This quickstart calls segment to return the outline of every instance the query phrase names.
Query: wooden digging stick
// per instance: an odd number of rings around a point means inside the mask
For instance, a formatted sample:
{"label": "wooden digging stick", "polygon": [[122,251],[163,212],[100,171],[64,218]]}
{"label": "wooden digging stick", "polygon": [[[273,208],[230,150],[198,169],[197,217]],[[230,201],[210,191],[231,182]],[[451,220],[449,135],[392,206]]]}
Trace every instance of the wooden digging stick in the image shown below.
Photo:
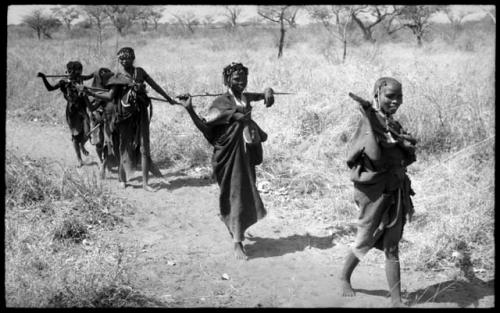
{"label": "wooden digging stick", "polygon": [[[62,78],[69,77],[69,75],[45,75],[45,77],[52,78]],[[83,74],[80,76],[89,76],[87,75],[83,75]]]}
{"label": "wooden digging stick", "polygon": [[[204,94],[200,94],[190,95],[191,98],[198,97],[204,97],[215,96],[219,96],[223,95],[222,93],[214,94],[206,93]],[[273,95],[292,95],[296,93],[280,92],[274,92]],[[179,98],[181,96],[176,96],[176,98]],[[259,94],[264,94],[262,93],[256,93]]]}

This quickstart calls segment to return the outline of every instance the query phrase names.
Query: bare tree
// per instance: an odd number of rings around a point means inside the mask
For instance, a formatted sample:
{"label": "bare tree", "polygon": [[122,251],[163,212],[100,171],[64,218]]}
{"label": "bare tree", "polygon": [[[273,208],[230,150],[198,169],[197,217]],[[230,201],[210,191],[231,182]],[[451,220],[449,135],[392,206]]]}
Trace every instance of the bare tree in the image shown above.
{"label": "bare tree", "polygon": [[280,35],[278,51],[278,59],[283,55],[283,50],[285,38],[286,28],[286,24],[290,25],[295,23],[295,17],[297,12],[296,8],[290,5],[284,5],[280,6],[259,6],[257,14],[263,18],[274,23],[278,23],[280,26]]}
{"label": "bare tree", "polygon": [[359,27],[363,33],[364,38],[366,41],[375,42],[373,35],[374,28],[382,22],[389,16],[394,13],[394,8],[390,6],[386,5],[358,5],[353,7],[353,13],[352,17],[354,21]]}
{"label": "bare tree", "polygon": [[235,29],[238,25],[237,21],[241,14],[242,10],[242,8],[238,6],[224,6],[225,11],[223,14],[226,18],[231,29]]}
{"label": "bare tree", "polygon": [[100,7],[110,19],[116,29],[118,34],[122,36],[125,34],[126,30],[128,30],[132,24],[140,18],[142,14],[143,7],[135,5],[105,5]]}
{"label": "bare tree", "polygon": [[159,22],[159,20],[163,17],[163,13],[162,13],[165,9],[165,8],[157,6],[155,6],[151,11],[149,14],[149,18],[151,22],[152,22],[154,26],[154,30],[157,31]]}
{"label": "bare tree", "polygon": [[62,25],[60,21],[53,17],[44,15],[41,10],[37,9],[26,15],[22,18],[22,22],[31,28],[35,31],[39,40],[44,36],[49,39],[52,38],[51,35],[54,32]]}
{"label": "bare tree", "polygon": [[189,11],[188,11],[178,15],[173,15],[181,26],[185,29],[189,30],[189,32],[193,34],[194,32],[194,28],[195,26],[200,24],[199,20],[198,19],[193,12]]}
{"label": "bare tree", "polygon": [[92,24],[96,26],[97,32],[97,41],[99,49],[100,52],[102,48],[102,31],[104,27],[104,23],[108,16],[103,10],[101,6],[89,5],[83,5],[79,8],[85,13]]}
{"label": "bare tree", "polygon": [[289,19],[288,17],[288,22],[291,28],[296,28],[297,25],[296,20],[299,10],[300,12],[300,8],[299,6],[295,6],[290,9]]}
{"label": "bare tree", "polygon": [[154,24],[154,30],[157,31],[159,21],[163,16],[162,12],[165,8],[158,6],[143,6],[138,8],[137,9],[137,20],[141,23],[143,31],[147,31],[150,24]]}
{"label": "bare tree", "polygon": [[77,7],[78,6],[70,5],[61,5],[50,9],[55,17],[59,18],[61,22],[65,25],[68,31],[70,31],[72,22],[80,17],[80,13]]}
{"label": "bare tree", "polygon": [[311,6],[307,9],[311,18],[315,20],[320,21],[332,37],[341,42],[343,46],[342,61],[343,63],[345,61],[347,53],[347,42],[349,25],[352,23],[355,7],[348,5],[323,5],[319,6]]}
{"label": "bare tree", "polygon": [[387,33],[387,34],[391,35],[400,30],[404,28],[404,25],[399,22],[399,17],[402,13],[402,10],[404,6],[398,5],[392,5],[392,13],[388,16],[386,18],[384,22],[383,21],[383,25]]}
{"label": "bare tree", "polygon": [[214,22],[214,17],[210,14],[206,14],[208,15],[204,15],[201,22],[203,22],[201,23],[207,27],[210,27]]}
{"label": "bare tree", "polygon": [[422,46],[422,39],[424,34],[428,32],[430,24],[429,20],[431,16],[439,10],[439,7],[434,5],[408,5],[402,7],[399,15],[398,16],[399,23],[404,27],[410,29],[415,36],[416,37],[418,46]]}

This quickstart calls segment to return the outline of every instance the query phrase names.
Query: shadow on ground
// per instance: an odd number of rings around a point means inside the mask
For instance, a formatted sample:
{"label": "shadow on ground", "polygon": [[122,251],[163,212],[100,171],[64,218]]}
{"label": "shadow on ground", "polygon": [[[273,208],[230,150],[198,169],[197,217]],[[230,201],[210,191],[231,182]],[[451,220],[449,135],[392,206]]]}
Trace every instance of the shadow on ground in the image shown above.
{"label": "shadow on ground", "polygon": [[473,282],[469,282],[460,280],[452,280],[435,284],[425,288],[412,292],[404,297],[408,299],[409,305],[413,305],[425,303],[455,303],[462,307],[477,307],[481,299],[488,296],[494,295],[494,279],[486,282],[476,278]]}
{"label": "shadow on ground", "polygon": [[[353,290],[357,293],[361,293],[369,295],[376,296],[384,297],[386,298],[390,296],[389,292],[386,290],[375,290],[359,289],[353,288]],[[385,281],[381,281],[381,284],[386,284],[386,282]]]}
{"label": "shadow on ground", "polygon": [[170,180],[168,185],[166,187],[167,189],[172,190],[180,188],[189,186],[196,187],[206,186],[214,184],[215,182],[216,181],[209,177],[181,177],[183,178],[179,178],[172,180]]}
{"label": "shadow on ground", "polygon": [[[149,185],[156,191],[163,190],[161,189],[173,190],[184,187],[199,187],[211,185],[217,182],[214,179],[208,176],[195,177],[189,176],[185,174],[184,170],[180,170],[175,172],[163,174],[163,175],[159,182],[153,182],[150,181]],[[142,189],[142,176],[139,174],[128,180],[127,185],[134,189]],[[152,181],[158,180],[150,174],[150,177],[152,177]],[[166,179],[170,177],[177,177],[174,179]]]}
{"label": "shadow on ground", "polygon": [[320,237],[308,235],[294,235],[283,238],[273,238],[251,237],[246,238],[254,243],[244,245],[249,259],[271,257],[281,256],[290,253],[301,251],[308,247],[322,249],[327,249],[333,247],[332,236],[328,236]]}

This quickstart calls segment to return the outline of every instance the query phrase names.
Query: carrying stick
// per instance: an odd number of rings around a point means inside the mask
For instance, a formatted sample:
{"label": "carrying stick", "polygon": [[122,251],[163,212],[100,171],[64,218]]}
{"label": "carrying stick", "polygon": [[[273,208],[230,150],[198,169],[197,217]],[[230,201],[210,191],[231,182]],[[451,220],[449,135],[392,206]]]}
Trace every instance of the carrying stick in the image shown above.
{"label": "carrying stick", "polygon": [[[214,94],[206,93],[204,94],[200,94],[190,95],[191,98],[198,97],[209,97],[220,96],[224,94],[222,93]],[[280,92],[274,92],[273,95],[293,95],[296,93]],[[257,93],[255,94],[259,94],[263,95],[265,93]],[[180,96],[176,96],[176,98],[180,98]]]}
{"label": "carrying stick", "polygon": [[87,133],[84,135],[87,137],[94,131],[103,123],[101,122],[100,122],[95,126]]}

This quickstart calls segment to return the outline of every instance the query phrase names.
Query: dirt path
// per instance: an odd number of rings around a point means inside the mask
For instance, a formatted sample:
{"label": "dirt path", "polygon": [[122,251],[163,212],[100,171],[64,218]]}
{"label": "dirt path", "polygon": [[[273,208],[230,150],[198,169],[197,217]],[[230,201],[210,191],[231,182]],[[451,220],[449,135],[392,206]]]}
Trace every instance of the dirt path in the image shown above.
{"label": "dirt path", "polygon": [[[116,173],[109,174],[105,182],[116,196],[125,198],[136,206],[135,214],[123,217],[128,226],[125,231],[113,233],[117,240],[127,245],[140,247],[141,251],[131,272],[131,284],[144,293],[177,307],[257,307],[387,307],[389,302],[383,264],[361,264],[353,274],[352,281],[357,294],[354,298],[343,298],[338,295],[338,277],[347,246],[341,243],[333,242],[326,230],[307,230],[298,222],[289,222],[271,208],[267,217],[249,229],[251,236],[244,242],[249,256],[249,261],[235,261],[232,252],[232,242],[225,227],[218,217],[218,186],[208,179],[186,174],[180,169],[161,169],[170,185],[156,178],[151,179],[152,185],[160,189],[155,193],[147,193],[140,188],[140,181],[133,181],[133,186],[123,190],[117,189]],[[402,269],[402,287],[409,299],[420,299],[413,302],[412,307],[494,307],[494,291],[492,283],[485,285],[453,282],[439,275],[428,276]],[[28,155],[33,158],[45,158],[59,162],[65,166],[76,166],[76,159],[66,127],[7,120],[6,147],[19,155]],[[80,171],[97,172],[97,159],[94,147],[87,143],[90,154],[85,160],[95,165],[86,166]],[[223,279],[222,274],[227,274],[229,279]]]}

